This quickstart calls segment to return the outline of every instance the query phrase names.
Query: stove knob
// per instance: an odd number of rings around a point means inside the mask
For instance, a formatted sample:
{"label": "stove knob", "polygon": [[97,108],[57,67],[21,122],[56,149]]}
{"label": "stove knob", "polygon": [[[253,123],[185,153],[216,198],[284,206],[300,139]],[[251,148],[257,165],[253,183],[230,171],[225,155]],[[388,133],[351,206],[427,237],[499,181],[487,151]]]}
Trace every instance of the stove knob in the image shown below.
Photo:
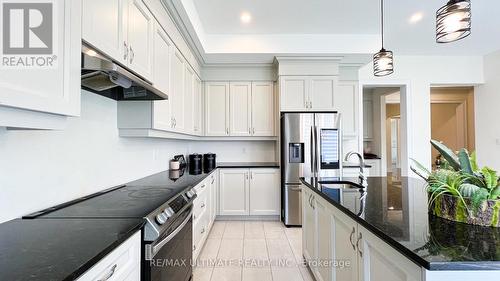
{"label": "stove knob", "polygon": [[165,214],[161,213],[162,214],[158,214],[156,217],[156,222],[160,225],[164,224],[168,219],[168,218]]}
{"label": "stove knob", "polygon": [[192,198],[195,194],[196,193],[192,190],[188,190],[186,194],[188,198]]}
{"label": "stove knob", "polygon": [[171,207],[167,207],[169,208],[165,209],[163,214],[168,218],[172,217],[175,213],[173,209]]}

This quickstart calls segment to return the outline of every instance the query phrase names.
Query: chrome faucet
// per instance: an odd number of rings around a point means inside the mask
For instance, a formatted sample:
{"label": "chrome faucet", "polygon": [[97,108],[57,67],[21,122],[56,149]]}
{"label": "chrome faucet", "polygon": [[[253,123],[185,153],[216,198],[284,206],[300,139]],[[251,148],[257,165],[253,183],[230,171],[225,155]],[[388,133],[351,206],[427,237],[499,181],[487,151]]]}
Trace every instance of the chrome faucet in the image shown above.
{"label": "chrome faucet", "polygon": [[363,186],[366,186],[366,178],[364,174],[364,168],[365,164],[363,156],[359,153],[355,151],[350,151],[352,152],[347,153],[345,157],[345,161],[347,162],[352,155],[356,155],[358,157],[359,163],[360,172],[359,173],[359,178]]}

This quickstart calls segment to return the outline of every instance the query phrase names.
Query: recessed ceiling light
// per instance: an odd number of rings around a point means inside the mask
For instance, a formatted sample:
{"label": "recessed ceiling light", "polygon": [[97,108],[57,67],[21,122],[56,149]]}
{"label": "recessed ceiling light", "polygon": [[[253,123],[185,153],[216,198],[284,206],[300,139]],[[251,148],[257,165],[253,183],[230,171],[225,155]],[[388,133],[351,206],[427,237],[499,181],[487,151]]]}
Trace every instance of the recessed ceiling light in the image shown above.
{"label": "recessed ceiling light", "polygon": [[423,13],[419,12],[418,12],[414,14],[410,17],[409,22],[413,24],[414,24],[422,20],[423,16]]}
{"label": "recessed ceiling light", "polygon": [[240,17],[241,22],[246,24],[250,22],[252,18],[250,14],[247,12],[243,12]]}

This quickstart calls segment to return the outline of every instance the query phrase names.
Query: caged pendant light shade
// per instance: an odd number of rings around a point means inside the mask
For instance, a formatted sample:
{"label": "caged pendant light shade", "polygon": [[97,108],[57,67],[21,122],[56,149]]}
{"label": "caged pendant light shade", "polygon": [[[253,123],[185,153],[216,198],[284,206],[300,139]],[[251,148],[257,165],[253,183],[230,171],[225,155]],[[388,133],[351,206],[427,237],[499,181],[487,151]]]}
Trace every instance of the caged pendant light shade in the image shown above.
{"label": "caged pendant light shade", "polygon": [[436,14],[436,43],[448,43],[462,39],[471,34],[471,5],[470,0],[450,0],[447,4],[439,9]]}
{"label": "caged pendant light shade", "polygon": [[384,48],[384,9],[383,0],[381,0],[381,27],[382,47],[380,51],[373,56],[374,75],[378,77],[390,75],[394,72],[394,67],[393,52],[389,51]]}

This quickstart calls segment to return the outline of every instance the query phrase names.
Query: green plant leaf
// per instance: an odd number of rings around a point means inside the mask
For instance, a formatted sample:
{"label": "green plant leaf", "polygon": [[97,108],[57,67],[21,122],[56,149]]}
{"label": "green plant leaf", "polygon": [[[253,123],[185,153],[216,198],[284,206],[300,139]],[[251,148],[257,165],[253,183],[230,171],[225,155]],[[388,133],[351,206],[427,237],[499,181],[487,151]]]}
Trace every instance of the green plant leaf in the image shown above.
{"label": "green plant leaf", "polygon": [[463,148],[459,151],[458,156],[458,157],[460,165],[462,172],[467,173],[465,174],[473,175],[474,173],[472,167],[472,163],[471,165],[470,158],[468,152],[465,148]]}
{"label": "green plant leaf", "polygon": [[488,199],[489,193],[486,189],[480,188],[482,189],[478,189],[473,195],[471,199],[472,207],[475,215],[477,212],[481,207],[486,200]]}
{"label": "green plant leaf", "polygon": [[458,158],[454,152],[446,146],[440,142],[435,140],[431,140],[431,143],[435,149],[439,152],[448,163],[455,171],[459,171],[461,168]]}
{"label": "green plant leaf", "polygon": [[477,163],[477,155],[475,151],[474,150],[470,156],[470,161],[473,172],[478,172],[479,168],[478,164]]}
{"label": "green plant leaf", "polygon": [[498,198],[500,195],[500,185],[498,185],[498,186],[492,189],[492,191],[491,191],[488,199],[494,200],[498,199]]}
{"label": "green plant leaf", "polygon": [[480,188],[480,187],[469,183],[465,183],[460,186],[459,190],[463,197],[472,197]]}
{"label": "green plant leaf", "polygon": [[410,169],[416,174],[425,180],[427,180],[429,177],[431,173],[430,171],[416,160],[412,158],[409,159],[412,161],[415,166],[414,168],[413,165],[410,165]]}
{"label": "green plant leaf", "polygon": [[487,167],[485,167],[481,170],[481,174],[483,175],[486,186],[486,188],[491,190],[492,189],[498,186],[498,179],[497,172]]}

